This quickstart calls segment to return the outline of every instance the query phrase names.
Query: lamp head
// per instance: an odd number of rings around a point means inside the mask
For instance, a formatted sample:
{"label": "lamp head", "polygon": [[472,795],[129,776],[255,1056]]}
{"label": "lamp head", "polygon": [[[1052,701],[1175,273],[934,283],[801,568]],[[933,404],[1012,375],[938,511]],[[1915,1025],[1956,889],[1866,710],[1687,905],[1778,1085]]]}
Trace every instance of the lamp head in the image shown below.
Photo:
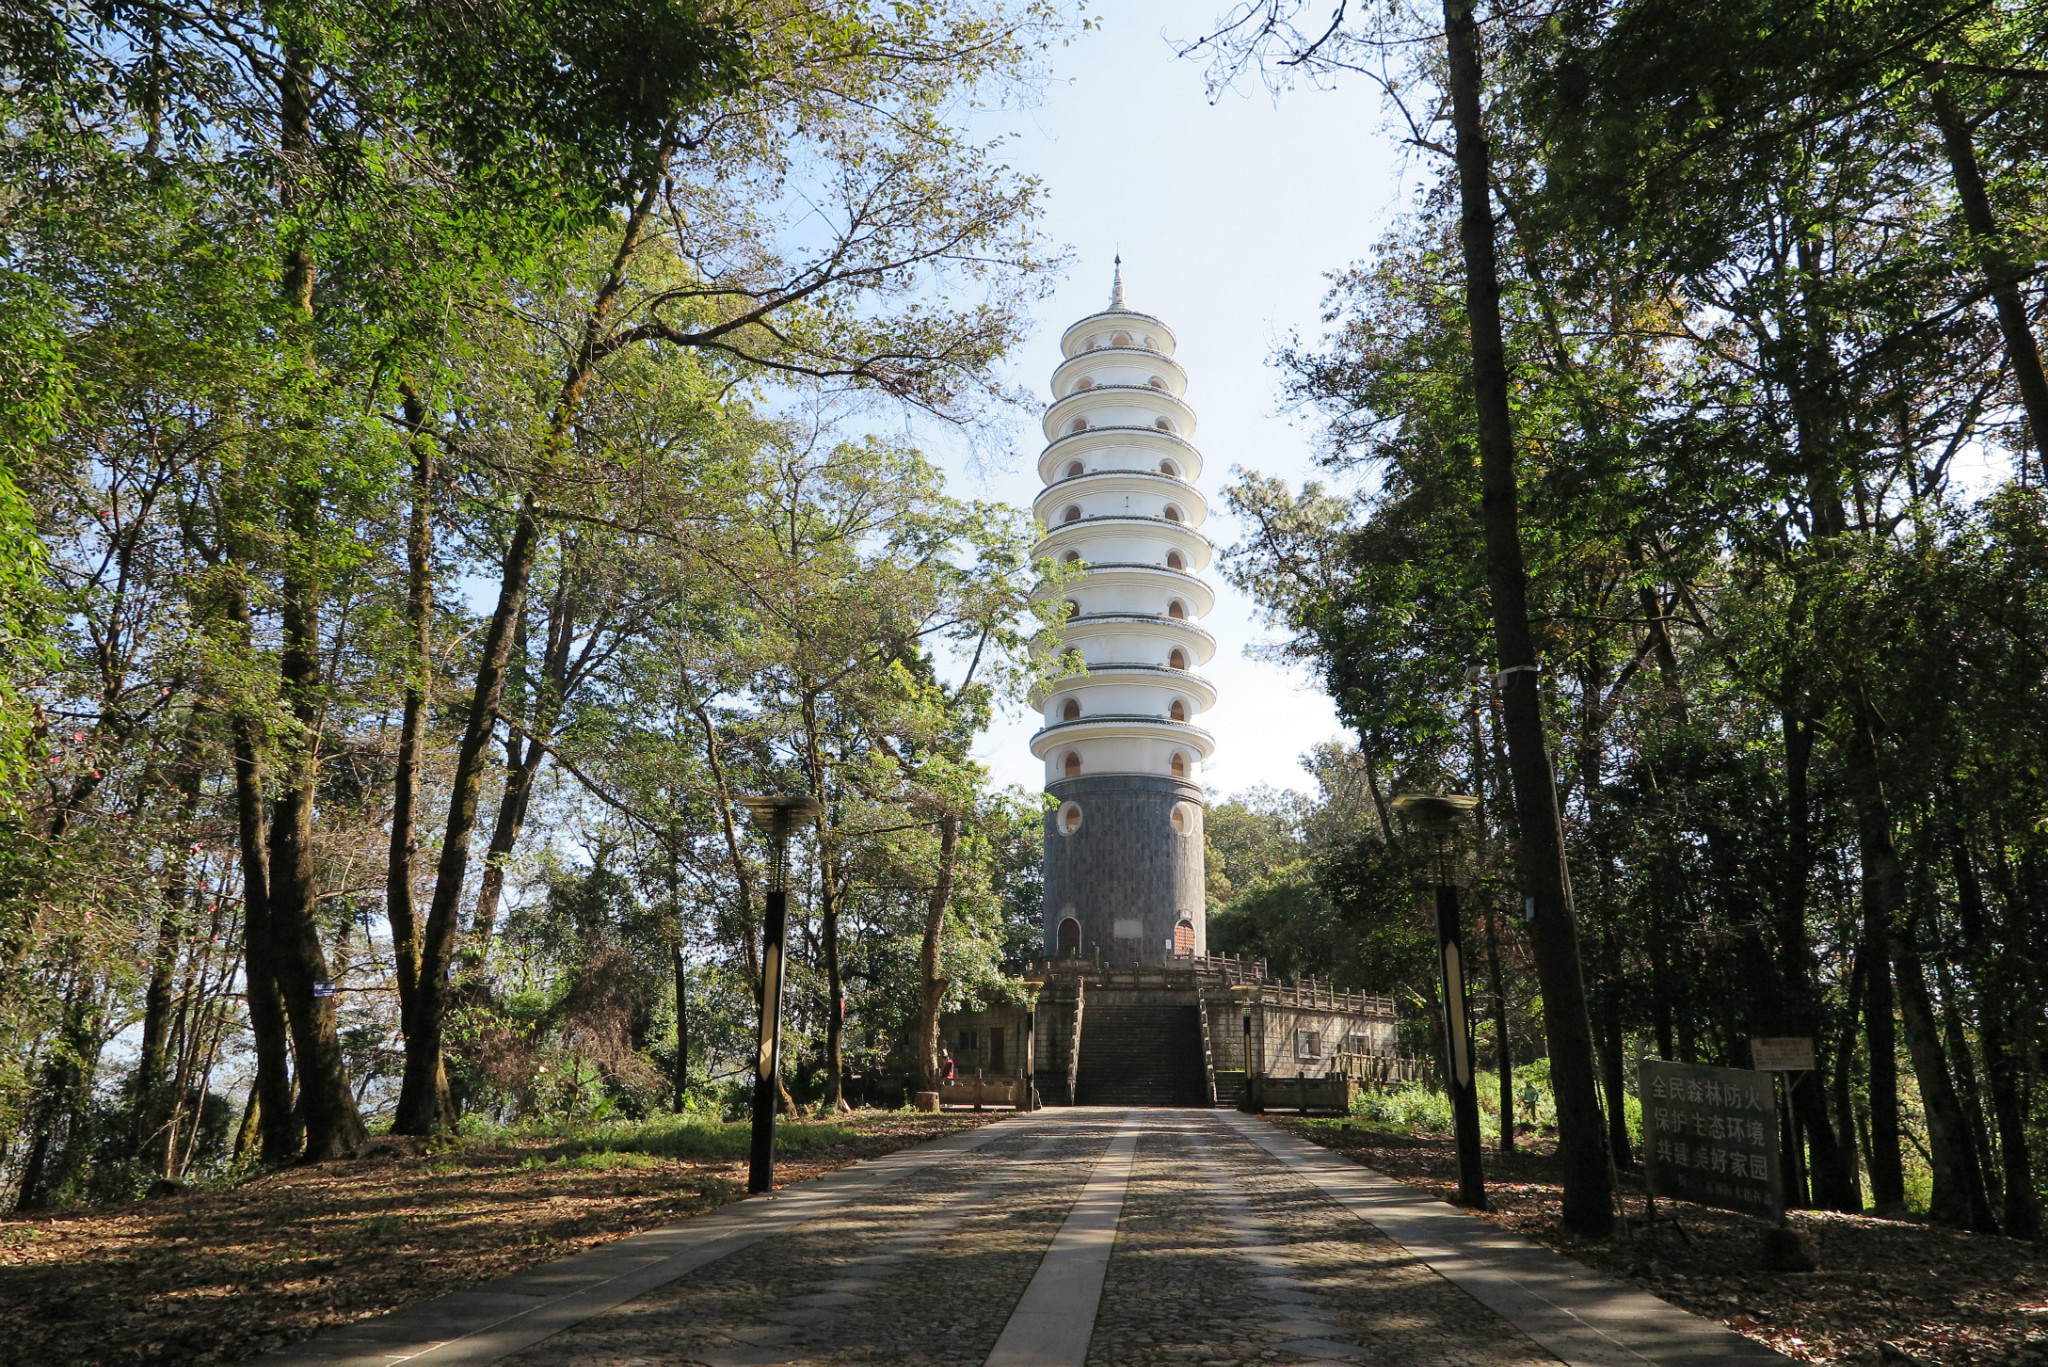
{"label": "lamp head", "polygon": [[742,795],[738,800],[749,812],[756,824],[773,838],[786,838],[800,822],[815,818],[821,807],[815,798],[805,795],[796,796],[769,794],[765,795]]}
{"label": "lamp head", "polygon": [[1441,838],[1450,836],[1469,816],[1479,803],[1476,797],[1458,794],[1445,795],[1406,792],[1396,794],[1391,800],[1390,806],[1407,821],[1425,833]]}

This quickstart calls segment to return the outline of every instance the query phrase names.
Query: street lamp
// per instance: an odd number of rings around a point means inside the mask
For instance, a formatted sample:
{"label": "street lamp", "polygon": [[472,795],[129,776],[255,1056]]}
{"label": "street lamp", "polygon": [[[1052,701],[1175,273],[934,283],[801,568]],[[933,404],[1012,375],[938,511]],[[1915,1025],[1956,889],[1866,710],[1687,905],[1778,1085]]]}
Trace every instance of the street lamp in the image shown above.
{"label": "street lamp", "polygon": [[1035,1086],[1035,1007],[1037,998],[1045,985],[1045,978],[1026,976],[1021,981],[1026,997],[1025,1026],[1023,1046],[1024,1085],[1022,1103],[1018,1109],[1028,1112],[1040,1109]]}
{"label": "street lamp", "polygon": [[1253,1004],[1263,1002],[1262,988],[1257,985],[1238,983],[1230,986],[1228,990],[1237,1003],[1242,1016],[1242,1046],[1245,1077],[1243,1108],[1255,1114],[1263,1113],[1262,1092],[1258,1080],[1260,1068],[1255,1066],[1254,1021]]}
{"label": "street lamp", "polygon": [[1433,888],[1442,981],[1448,1089],[1452,1105],[1459,1166],[1459,1204],[1483,1210],[1487,1203],[1483,1178],[1476,1084],[1456,891],[1450,877],[1446,846],[1460,824],[1479,803],[1472,796],[1401,793],[1390,804],[1408,823],[1435,838],[1437,849],[1437,880]]}
{"label": "street lamp", "polygon": [[770,839],[771,859],[763,923],[756,1082],[753,1102],[749,1193],[769,1192],[773,1188],[776,1096],[779,1068],[779,1040],[786,937],[788,878],[787,848],[789,835],[799,822],[815,818],[820,808],[815,799],[805,796],[761,795],[738,799]]}

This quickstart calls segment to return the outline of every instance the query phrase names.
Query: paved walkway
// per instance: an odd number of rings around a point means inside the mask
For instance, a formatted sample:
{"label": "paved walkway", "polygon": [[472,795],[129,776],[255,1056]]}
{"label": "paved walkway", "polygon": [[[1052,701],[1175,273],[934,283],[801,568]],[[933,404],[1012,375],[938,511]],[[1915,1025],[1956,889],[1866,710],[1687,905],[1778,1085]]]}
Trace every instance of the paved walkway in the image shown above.
{"label": "paved walkway", "polygon": [[355,1325],[262,1360],[306,1367],[801,1367],[1304,1367],[1334,1363],[1414,1367],[1695,1367],[1786,1362],[1761,1346],[1233,1111],[1074,1109],[1011,1118],[478,1288]]}

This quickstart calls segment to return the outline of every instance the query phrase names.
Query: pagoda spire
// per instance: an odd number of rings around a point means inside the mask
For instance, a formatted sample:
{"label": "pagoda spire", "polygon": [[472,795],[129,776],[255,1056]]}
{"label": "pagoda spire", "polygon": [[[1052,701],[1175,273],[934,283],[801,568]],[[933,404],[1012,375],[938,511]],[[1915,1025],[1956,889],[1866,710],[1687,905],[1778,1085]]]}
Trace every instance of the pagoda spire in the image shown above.
{"label": "pagoda spire", "polygon": [[1119,252],[1114,259],[1115,266],[1112,289],[1109,306],[1111,310],[1123,310],[1126,306],[1124,286],[1121,275],[1121,258]]}

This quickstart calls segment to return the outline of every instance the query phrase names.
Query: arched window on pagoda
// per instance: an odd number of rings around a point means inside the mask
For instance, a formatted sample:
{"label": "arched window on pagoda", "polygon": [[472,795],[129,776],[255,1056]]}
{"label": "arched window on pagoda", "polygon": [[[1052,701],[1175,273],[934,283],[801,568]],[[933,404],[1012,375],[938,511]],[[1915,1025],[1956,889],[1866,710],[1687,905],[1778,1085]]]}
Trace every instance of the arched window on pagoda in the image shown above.
{"label": "arched window on pagoda", "polygon": [[1069,698],[1062,705],[1062,720],[1069,722],[1080,720],[1081,715],[1081,708],[1077,699]]}
{"label": "arched window on pagoda", "polygon": [[1177,670],[1186,670],[1188,666],[1186,653],[1178,648],[1174,648],[1169,655],[1168,667]]}
{"label": "arched window on pagoda", "polygon": [[1187,709],[1183,700],[1176,699],[1170,704],[1169,715],[1174,722],[1187,722]]}
{"label": "arched window on pagoda", "polygon": [[1065,778],[1074,778],[1080,776],[1082,771],[1082,764],[1078,753],[1069,751],[1065,756],[1063,763],[1063,773]]}

